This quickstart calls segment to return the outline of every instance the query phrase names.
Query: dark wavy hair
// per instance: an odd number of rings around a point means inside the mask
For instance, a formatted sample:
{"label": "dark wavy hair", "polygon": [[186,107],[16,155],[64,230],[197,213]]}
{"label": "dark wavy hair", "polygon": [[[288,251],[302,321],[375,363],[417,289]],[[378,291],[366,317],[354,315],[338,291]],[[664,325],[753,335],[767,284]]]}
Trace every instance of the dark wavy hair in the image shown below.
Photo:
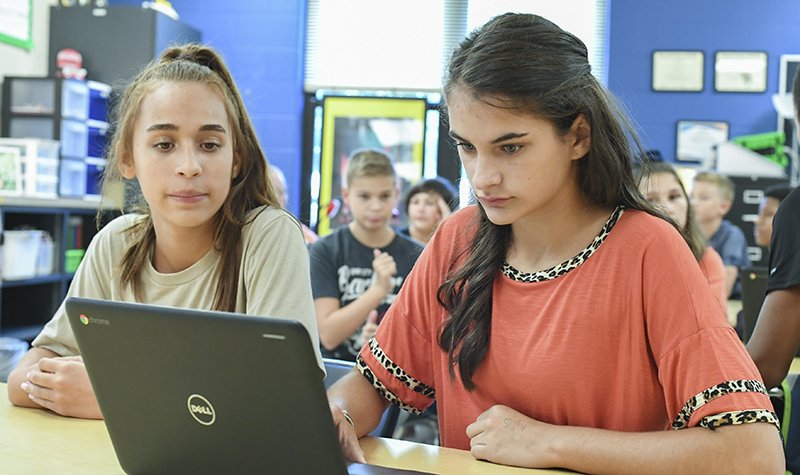
{"label": "dark wavy hair", "polygon": [[[208,85],[217,93],[224,104],[231,127],[231,136],[235,163],[239,165],[238,175],[232,177],[228,195],[215,217],[214,246],[221,254],[218,284],[215,290],[213,310],[235,311],[241,250],[241,233],[250,211],[264,205],[279,207],[274,189],[268,177],[268,164],[237,87],[221,56],[211,48],[197,43],[168,47],[158,58],[142,69],[126,88],[116,108],[116,127],[107,153],[108,162],[103,179],[104,195],[123,179],[119,168],[120,164],[135,159],[133,155],[133,130],[144,99],[159,82],[194,82]],[[155,232],[148,204],[139,193],[134,192],[125,207],[143,214],[144,218],[127,230],[133,235],[132,244],[123,255],[119,277],[122,286],[132,286],[136,299],[140,299],[140,274],[155,244]]]}
{"label": "dark wavy hair", "polygon": [[[659,217],[665,217],[642,197],[632,173],[632,163],[645,155],[632,125],[607,91],[592,74],[586,47],[582,41],[544,18],[529,14],[506,14],[496,17],[467,36],[453,52],[444,83],[445,102],[456,88],[472,93],[473,97],[489,105],[549,121],[560,135],[565,135],[579,115],[583,115],[590,126],[591,149],[578,163],[578,185],[587,199],[598,206],[611,208],[619,206],[641,210]],[[511,225],[494,225],[487,217],[480,205],[475,235],[466,253],[455,258],[464,265],[452,264],[451,271],[438,290],[437,299],[449,314],[441,326],[438,340],[440,347],[449,354],[450,378],[455,378],[456,367],[466,389],[474,389],[473,375],[489,348],[492,308],[492,284],[502,267],[512,239]]]}
{"label": "dark wavy hair", "polygon": [[437,193],[447,203],[451,211],[456,211],[458,208],[458,193],[454,186],[446,179],[439,176],[434,178],[426,179],[419,182],[408,190],[404,201],[405,207],[405,211],[407,214],[412,198],[416,195],[422,193]]}

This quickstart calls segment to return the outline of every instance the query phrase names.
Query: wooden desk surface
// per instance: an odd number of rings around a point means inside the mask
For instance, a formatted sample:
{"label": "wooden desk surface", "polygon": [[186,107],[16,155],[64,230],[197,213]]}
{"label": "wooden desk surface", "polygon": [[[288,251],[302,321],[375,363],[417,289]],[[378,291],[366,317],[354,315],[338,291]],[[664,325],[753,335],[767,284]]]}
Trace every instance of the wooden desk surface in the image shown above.
{"label": "wooden desk surface", "polygon": [[[78,474],[122,474],[109,437],[103,422],[69,418],[56,415],[48,411],[15,407],[8,402],[6,383],[0,383],[0,472],[19,474],[59,473]],[[476,475],[541,473],[546,474],[557,474],[572,473],[558,470],[536,470],[502,466],[476,460],[466,451],[390,439],[368,437],[360,440],[368,462],[377,465],[423,471],[441,474]]]}

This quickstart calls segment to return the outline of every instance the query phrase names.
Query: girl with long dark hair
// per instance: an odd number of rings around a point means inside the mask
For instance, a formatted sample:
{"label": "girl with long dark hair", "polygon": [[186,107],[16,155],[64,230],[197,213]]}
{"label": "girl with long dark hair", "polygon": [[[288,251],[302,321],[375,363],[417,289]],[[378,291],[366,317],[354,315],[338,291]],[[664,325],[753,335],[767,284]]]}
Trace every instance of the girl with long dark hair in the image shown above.
{"label": "girl with long dark hair", "polygon": [[356,440],[374,427],[388,402],[416,412],[437,401],[443,446],[470,450],[475,457],[502,464],[530,467],[561,467],[588,473],[783,473],[783,460],[776,420],[759,374],[727,320],[679,230],[639,194],[631,163],[642,154],[625,119],[591,71],[584,43],[540,16],[505,13],[469,35],[453,53],[444,87],[451,132],[478,203],[454,214],[440,226],[375,335],[362,351],[355,371],[329,390],[332,414],[346,455],[357,460],[362,456]]}

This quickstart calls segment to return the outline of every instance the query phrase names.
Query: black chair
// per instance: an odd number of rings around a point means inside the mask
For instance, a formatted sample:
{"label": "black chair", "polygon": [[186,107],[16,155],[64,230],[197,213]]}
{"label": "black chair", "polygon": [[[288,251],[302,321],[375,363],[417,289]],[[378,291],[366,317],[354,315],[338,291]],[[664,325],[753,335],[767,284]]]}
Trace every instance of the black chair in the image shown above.
{"label": "black chair", "polygon": [[[353,370],[355,363],[353,362],[329,358],[323,358],[326,371],[326,376],[324,381],[324,385],[326,390],[334,383]],[[399,407],[391,403],[384,413],[378,425],[369,435],[373,436],[391,438],[395,429],[399,415]]]}

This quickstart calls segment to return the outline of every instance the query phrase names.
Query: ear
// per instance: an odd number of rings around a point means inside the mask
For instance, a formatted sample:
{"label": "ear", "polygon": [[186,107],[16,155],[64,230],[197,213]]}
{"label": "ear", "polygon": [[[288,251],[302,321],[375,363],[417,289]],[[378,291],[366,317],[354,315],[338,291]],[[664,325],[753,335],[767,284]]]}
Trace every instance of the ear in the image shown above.
{"label": "ear", "polygon": [[349,190],[346,188],[342,188],[341,190],[341,194],[343,203],[348,205],[349,206],[348,200],[349,194]]}
{"label": "ear", "polygon": [[730,210],[732,206],[732,202],[728,200],[724,199],[720,202],[720,209],[723,216],[727,214]]}
{"label": "ear", "polygon": [[240,168],[240,160],[237,154],[234,154],[233,159],[233,164],[232,168],[231,181],[235,180],[238,177]]}
{"label": "ear", "polygon": [[132,179],[136,177],[136,172],[133,160],[131,153],[126,151],[121,154],[120,159],[117,165],[120,173],[124,178],[128,179]]}
{"label": "ear", "polygon": [[579,114],[573,122],[568,135],[572,146],[571,160],[577,160],[583,158],[589,151],[591,147],[591,127],[584,114]]}

